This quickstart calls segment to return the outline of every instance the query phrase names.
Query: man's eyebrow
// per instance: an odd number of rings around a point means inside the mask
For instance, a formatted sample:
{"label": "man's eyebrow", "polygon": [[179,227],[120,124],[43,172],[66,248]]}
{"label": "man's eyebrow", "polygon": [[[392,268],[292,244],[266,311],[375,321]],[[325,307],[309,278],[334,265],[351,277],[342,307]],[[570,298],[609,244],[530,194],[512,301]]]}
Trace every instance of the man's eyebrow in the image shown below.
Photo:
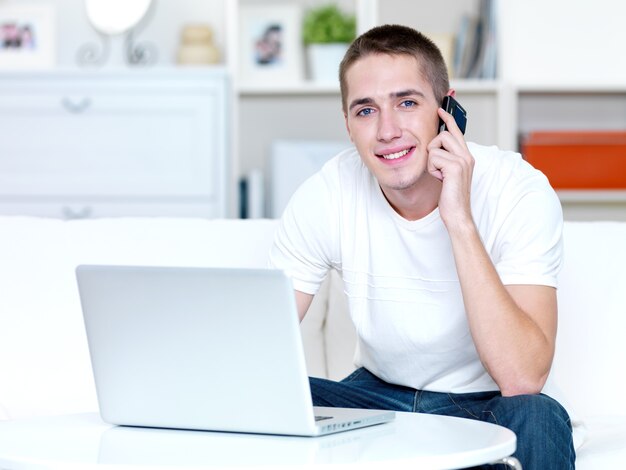
{"label": "man's eyebrow", "polygon": [[401,98],[409,96],[416,96],[425,97],[425,94],[415,89],[409,89],[401,91],[392,93],[391,92],[391,97],[396,98]]}
{"label": "man's eyebrow", "polygon": [[355,107],[361,105],[374,103],[374,99],[366,97],[364,98],[356,99],[351,102],[349,106],[349,110],[351,110]]}
{"label": "man's eyebrow", "polygon": [[[395,99],[400,98],[411,96],[418,96],[424,98],[425,94],[422,92],[415,89],[408,89],[404,90],[390,93],[390,97]],[[355,99],[350,104],[348,109],[351,110],[355,107],[361,105],[375,103],[374,99],[367,97]]]}

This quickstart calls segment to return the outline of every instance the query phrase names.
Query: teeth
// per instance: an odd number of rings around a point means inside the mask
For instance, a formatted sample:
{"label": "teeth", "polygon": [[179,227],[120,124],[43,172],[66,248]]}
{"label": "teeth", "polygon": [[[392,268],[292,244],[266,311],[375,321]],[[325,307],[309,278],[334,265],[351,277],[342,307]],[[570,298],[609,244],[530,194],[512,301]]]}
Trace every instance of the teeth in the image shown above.
{"label": "teeth", "polygon": [[391,160],[399,158],[405,155],[409,152],[409,149],[406,149],[395,153],[384,155],[381,156],[385,159],[391,159]]}

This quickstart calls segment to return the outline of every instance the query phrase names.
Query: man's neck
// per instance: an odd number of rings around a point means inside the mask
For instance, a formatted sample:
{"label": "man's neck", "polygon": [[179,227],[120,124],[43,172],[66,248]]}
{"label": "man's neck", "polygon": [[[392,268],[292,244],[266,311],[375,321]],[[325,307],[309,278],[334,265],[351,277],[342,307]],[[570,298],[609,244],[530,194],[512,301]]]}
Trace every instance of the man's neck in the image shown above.
{"label": "man's neck", "polygon": [[427,177],[422,179],[418,185],[402,190],[384,189],[381,187],[382,192],[390,206],[401,216],[409,221],[418,220],[430,214],[438,205],[442,187],[442,182],[428,174]]}

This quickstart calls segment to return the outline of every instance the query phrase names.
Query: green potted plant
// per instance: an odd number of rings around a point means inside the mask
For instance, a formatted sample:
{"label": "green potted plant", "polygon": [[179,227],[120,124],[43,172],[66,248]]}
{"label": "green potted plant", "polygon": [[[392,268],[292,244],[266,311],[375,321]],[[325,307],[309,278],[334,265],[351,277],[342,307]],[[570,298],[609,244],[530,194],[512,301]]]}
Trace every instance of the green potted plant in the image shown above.
{"label": "green potted plant", "polygon": [[356,23],[355,16],[341,11],[335,3],[309,9],[305,14],[303,24],[303,40],[307,50],[309,74],[314,82],[336,83],[338,79],[338,66],[348,46],[356,36]]}

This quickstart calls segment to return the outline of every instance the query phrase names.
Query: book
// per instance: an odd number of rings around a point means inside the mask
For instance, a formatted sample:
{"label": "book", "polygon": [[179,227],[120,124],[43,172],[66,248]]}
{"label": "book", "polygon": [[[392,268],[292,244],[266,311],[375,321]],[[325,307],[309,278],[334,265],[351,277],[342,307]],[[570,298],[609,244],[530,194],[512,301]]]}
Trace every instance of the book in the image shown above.
{"label": "book", "polygon": [[460,78],[496,79],[497,39],[495,2],[491,0],[480,0],[478,12],[474,15],[464,15],[461,20],[457,37],[454,64],[454,76]]}
{"label": "book", "polygon": [[477,17],[470,15],[464,15],[462,22],[463,24],[460,40],[462,47],[460,54],[460,62],[456,74],[456,78],[468,78],[474,66],[477,57],[479,40],[477,37],[480,31]]}

